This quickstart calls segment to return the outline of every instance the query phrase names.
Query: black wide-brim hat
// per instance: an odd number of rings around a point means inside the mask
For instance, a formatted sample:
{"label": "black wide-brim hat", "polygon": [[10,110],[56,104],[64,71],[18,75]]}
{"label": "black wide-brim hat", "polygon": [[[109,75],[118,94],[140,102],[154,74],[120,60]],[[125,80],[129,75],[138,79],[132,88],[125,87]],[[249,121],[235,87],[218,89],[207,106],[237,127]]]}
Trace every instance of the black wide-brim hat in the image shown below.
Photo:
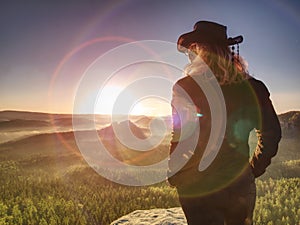
{"label": "black wide-brim hat", "polygon": [[177,42],[177,47],[178,51],[183,52],[185,52],[189,47],[192,43],[200,43],[212,45],[227,46],[228,46],[240,43],[243,41],[243,37],[241,36],[227,38],[227,27],[223,25],[214,22],[206,21],[198,21],[194,26],[194,30],[191,32],[186,33],[180,36]]}

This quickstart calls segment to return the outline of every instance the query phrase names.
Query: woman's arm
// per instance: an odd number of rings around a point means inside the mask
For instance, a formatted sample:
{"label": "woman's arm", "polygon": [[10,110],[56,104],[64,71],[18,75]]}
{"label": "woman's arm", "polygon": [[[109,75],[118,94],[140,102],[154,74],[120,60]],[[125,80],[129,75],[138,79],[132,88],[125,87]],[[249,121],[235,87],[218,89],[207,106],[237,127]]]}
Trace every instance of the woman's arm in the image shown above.
{"label": "woman's arm", "polygon": [[265,85],[261,82],[257,81],[258,83],[258,88],[255,88],[257,92],[258,96],[258,101],[260,106],[261,114],[261,118],[260,125],[256,131],[257,135],[258,141],[256,148],[250,162],[255,177],[258,177],[262,175],[271,162],[271,158],[277,154],[278,149],[278,145],[281,138],[281,129],[279,121],[270,99],[270,94]]}

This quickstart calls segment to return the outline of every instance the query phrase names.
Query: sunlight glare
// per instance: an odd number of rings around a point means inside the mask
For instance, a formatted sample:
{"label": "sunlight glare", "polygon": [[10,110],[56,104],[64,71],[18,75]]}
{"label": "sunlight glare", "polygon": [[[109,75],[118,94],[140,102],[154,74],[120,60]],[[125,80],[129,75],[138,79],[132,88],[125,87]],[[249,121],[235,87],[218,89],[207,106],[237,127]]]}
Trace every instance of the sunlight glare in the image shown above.
{"label": "sunlight glare", "polygon": [[131,109],[130,114],[133,115],[138,115],[155,116],[159,117],[160,116],[166,116],[171,115],[171,106],[169,102],[165,99],[151,96],[152,97],[144,98],[136,102]]}
{"label": "sunlight glare", "polygon": [[118,97],[118,95],[122,92],[123,88],[119,86],[113,85],[107,85],[100,91],[99,92],[99,93],[95,107],[95,114],[101,114],[105,115],[112,114],[113,107],[115,102]]}

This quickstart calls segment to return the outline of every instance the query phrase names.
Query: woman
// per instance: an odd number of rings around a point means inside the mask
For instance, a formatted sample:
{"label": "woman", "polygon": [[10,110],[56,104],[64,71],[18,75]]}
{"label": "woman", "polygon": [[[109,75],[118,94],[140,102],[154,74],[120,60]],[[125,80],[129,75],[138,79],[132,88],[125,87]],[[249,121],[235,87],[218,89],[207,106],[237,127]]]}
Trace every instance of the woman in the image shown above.
{"label": "woman", "polygon": [[[281,135],[280,124],[269,97],[269,92],[262,82],[249,76],[239,55],[234,55],[228,47],[242,41],[241,36],[227,39],[226,27],[217,23],[206,21],[200,21],[195,24],[193,31],[180,36],[178,40],[178,50],[187,54],[191,63],[186,67],[185,72],[187,76],[176,82],[173,88],[172,108],[173,112],[173,134],[170,147],[169,172],[169,183],[177,188],[180,202],[189,224],[218,225],[252,224],[252,219],[256,196],[255,179],[264,173],[272,158],[276,155]],[[210,85],[209,81],[214,79],[217,81],[224,107],[224,111],[215,112],[214,104],[219,104],[206,96],[210,95],[205,88]],[[253,153],[250,153],[248,142],[250,132],[254,129],[256,130],[258,141],[256,148]],[[205,169],[198,169],[202,159],[206,152],[218,152],[215,156],[210,157],[211,161]],[[224,123],[224,133],[216,133],[214,127]],[[215,143],[209,143],[210,137],[214,137]],[[219,117],[213,116],[217,113]]]}

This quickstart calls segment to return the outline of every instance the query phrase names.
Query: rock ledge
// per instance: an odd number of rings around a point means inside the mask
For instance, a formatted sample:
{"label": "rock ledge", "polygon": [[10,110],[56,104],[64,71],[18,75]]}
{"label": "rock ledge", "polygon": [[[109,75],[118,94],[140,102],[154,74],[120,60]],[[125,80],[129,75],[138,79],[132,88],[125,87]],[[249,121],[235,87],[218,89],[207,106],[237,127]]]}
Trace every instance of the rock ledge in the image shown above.
{"label": "rock ledge", "polygon": [[187,223],[183,212],[181,207],[174,207],[176,208],[162,209],[141,210],[137,210],[129,214],[122,217],[111,223],[111,225],[187,225]]}

